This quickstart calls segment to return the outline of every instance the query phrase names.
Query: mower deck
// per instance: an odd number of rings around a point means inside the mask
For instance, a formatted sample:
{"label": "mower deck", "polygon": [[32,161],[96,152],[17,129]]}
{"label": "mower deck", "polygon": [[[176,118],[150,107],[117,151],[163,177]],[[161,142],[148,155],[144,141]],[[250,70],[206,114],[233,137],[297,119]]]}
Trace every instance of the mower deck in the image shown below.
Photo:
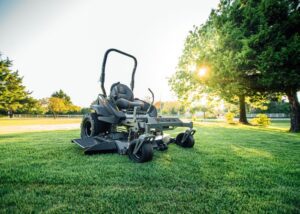
{"label": "mower deck", "polygon": [[[84,149],[84,154],[107,153],[113,153],[126,154],[131,142],[128,142],[126,138],[123,135],[123,133],[111,133],[108,137],[104,137],[98,136],[88,137],[77,139],[73,139],[72,142],[75,143]],[[150,121],[144,124],[146,129],[149,130],[152,128],[170,129],[174,129],[174,127],[187,127],[192,128],[192,122],[186,123],[182,122],[179,118],[148,118]],[[152,142],[153,149],[166,150],[168,146],[167,145],[173,142],[175,142],[175,138],[170,138],[165,144],[162,139],[157,138]]]}
{"label": "mower deck", "polygon": [[118,148],[115,142],[113,141],[106,140],[100,137],[87,137],[89,138],[75,139],[71,141],[74,143],[75,143],[84,149],[84,153],[86,154],[99,153],[103,153],[118,152]]}
{"label": "mower deck", "polygon": [[[84,153],[86,154],[105,153],[117,153],[125,155],[126,154],[129,147],[132,142],[129,142],[123,139],[114,140],[105,138],[98,136],[94,136],[96,137],[90,137],[78,139],[74,139],[70,142],[75,143],[84,149]],[[156,138],[152,143],[153,150],[154,149],[161,150],[165,150],[168,148],[168,144],[175,142],[175,138],[170,138],[169,137],[168,142],[164,143],[164,141],[162,137],[160,138]]]}

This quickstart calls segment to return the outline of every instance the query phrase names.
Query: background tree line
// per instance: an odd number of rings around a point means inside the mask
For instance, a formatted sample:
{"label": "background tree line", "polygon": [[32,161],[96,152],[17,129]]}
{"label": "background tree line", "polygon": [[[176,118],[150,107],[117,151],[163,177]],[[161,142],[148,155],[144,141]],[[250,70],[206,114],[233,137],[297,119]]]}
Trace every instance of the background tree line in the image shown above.
{"label": "background tree line", "polygon": [[[265,108],[268,100],[281,100],[281,96],[286,96],[289,102],[291,121],[290,131],[300,132],[300,106],[297,93],[300,89],[300,37],[299,33],[300,25],[300,8],[298,0],[221,0],[217,9],[213,10],[205,24],[194,28],[188,35],[176,72],[169,82],[172,89],[182,101],[190,105],[189,98],[194,92],[219,97],[228,102],[239,105],[239,121],[247,125],[246,108],[247,103],[255,108]],[[198,70],[206,69],[205,75]]]}
{"label": "background tree line", "polygon": [[35,99],[31,96],[31,92],[27,91],[25,87],[22,82],[22,77],[20,77],[18,71],[13,71],[11,68],[13,63],[7,58],[4,60],[0,53],[0,114],[7,114],[12,118],[14,113],[25,114],[53,114],[54,118],[58,114],[76,114],[80,113],[86,109],[82,110],[80,107],[73,104],[70,97],[66,93],[61,90],[53,93],[50,98],[44,98],[39,100]]}

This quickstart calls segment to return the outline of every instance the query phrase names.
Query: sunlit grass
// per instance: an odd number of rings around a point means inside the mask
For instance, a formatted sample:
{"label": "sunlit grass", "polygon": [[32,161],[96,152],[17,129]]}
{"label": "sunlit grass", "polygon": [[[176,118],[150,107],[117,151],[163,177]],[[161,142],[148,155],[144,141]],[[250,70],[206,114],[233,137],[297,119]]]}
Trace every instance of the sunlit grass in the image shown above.
{"label": "sunlit grass", "polygon": [[270,125],[266,127],[246,125],[241,124],[236,120],[234,124],[228,124],[224,121],[222,120],[212,119],[208,119],[204,120],[199,119],[195,121],[194,120],[194,124],[200,125],[213,126],[217,126],[233,128],[238,128],[236,129],[242,128],[246,128],[250,129],[261,130],[272,131],[272,130],[276,131],[276,130],[285,132],[289,130],[290,125],[290,121],[288,120],[272,120]]}
{"label": "sunlit grass", "polygon": [[270,152],[267,152],[263,150],[256,149],[244,147],[241,147],[232,145],[232,150],[239,156],[247,158],[258,157],[268,158],[272,158],[272,156]]}
{"label": "sunlit grass", "polygon": [[[300,135],[267,128],[250,127],[238,125],[226,125],[222,123],[202,123],[197,129],[195,136],[196,144],[193,149],[184,149],[172,144],[167,152],[155,152],[153,161],[145,164],[132,163],[127,156],[121,156],[117,154],[107,154],[86,156],[78,146],[70,143],[71,139],[79,137],[79,130],[0,135],[0,213],[38,212],[61,213],[138,213],[210,213],[219,212],[242,213],[261,213],[278,212],[299,213],[300,183]],[[173,135],[185,129],[178,129],[171,132]]]}

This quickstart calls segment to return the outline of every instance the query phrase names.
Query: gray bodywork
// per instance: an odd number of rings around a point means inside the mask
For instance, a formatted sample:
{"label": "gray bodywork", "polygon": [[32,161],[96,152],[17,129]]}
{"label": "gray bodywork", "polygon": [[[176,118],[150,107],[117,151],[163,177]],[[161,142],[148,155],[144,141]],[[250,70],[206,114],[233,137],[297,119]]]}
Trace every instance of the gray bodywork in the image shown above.
{"label": "gray bodywork", "polygon": [[[72,140],[72,142],[76,143],[85,150],[85,153],[104,152],[117,152],[120,154],[126,154],[131,143],[135,142],[134,152],[137,152],[144,143],[151,143],[154,149],[163,150],[167,149],[167,145],[175,141],[175,139],[167,136],[162,132],[179,127],[186,127],[188,128],[184,134],[182,141],[186,139],[189,136],[195,133],[192,122],[182,122],[179,118],[167,117],[161,117],[157,116],[155,107],[153,106],[154,96],[153,92],[149,89],[152,95],[152,102],[148,110],[144,111],[137,107],[132,109],[120,110],[115,104],[107,95],[104,85],[105,79],[105,68],[108,55],[111,52],[116,52],[132,58],[134,62],[134,66],[131,78],[131,89],[133,92],[134,86],[134,78],[137,65],[137,61],[135,57],[131,55],[116,49],[110,49],[105,53],[102,67],[102,71],[100,80],[102,92],[93,103],[91,106],[91,111],[97,114],[97,120],[110,124],[111,124],[111,130],[107,133],[99,134],[98,136],[94,136]],[[153,107],[151,111],[151,106]]]}

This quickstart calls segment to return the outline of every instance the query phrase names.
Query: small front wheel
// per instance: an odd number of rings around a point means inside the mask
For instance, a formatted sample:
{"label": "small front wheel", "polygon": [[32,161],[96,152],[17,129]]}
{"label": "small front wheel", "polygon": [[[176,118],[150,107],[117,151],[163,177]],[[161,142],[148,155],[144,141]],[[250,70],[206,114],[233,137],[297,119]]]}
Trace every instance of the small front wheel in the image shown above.
{"label": "small front wheel", "polygon": [[[194,146],[195,140],[194,142],[194,137],[192,136],[193,135],[183,136],[187,133],[181,133],[177,135],[175,143],[180,146],[186,148],[191,148]],[[183,140],[184,137],[187,138]]]}
{"label": "small front wheel", "polygon": [[153,149],[152,144],[147,142],[148,143],[143,143],[139,149],[135,154],[133,153],[136,145],[138,141],[137,139],[135,142],[131,143],[130,147],[129,145],[128,154],[129,158],[135,162],[141,163],[146,162],[152,160],[153,156]]}

